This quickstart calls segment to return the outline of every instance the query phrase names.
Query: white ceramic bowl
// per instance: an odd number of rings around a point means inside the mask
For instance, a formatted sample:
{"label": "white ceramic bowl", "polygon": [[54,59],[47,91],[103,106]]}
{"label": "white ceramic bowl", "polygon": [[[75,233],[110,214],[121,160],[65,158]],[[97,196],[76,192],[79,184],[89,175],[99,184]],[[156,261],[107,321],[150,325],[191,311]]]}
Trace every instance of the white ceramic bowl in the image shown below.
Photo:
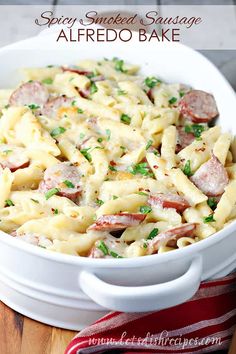
{"label": "white ceramic bowl", "polygon": [[[236,223],[232,223],[223,230],[205,240],[182,249],[167,253],[132,259],[92,259],[53,253],[15,239],[4,233],[0,232],[0,299],[15,310],[36,320],[52,325],[75,330],[82,328],[101,316],[109,309],[130,312],[152,311],[169,307],[187,301],[197,290],[201,280],[226,275],[236,267]],[[1,87],[8,87],[16,84],[19,79],[17,72],[18,67],[73,63],[84,58],[119,57],[142,66],[145,75],[156,74],[170,82],[181,82],[213,93],[217,102],[220,113],[219,122],[225,130],[236,131],[234,116],[236,101],[235,93],[216,67],[200,54],[182,45],[142,43],[135,42],[123,44],[115,43],[104,44],[84,43],[63,46],[57,49],[55,43],[50,42],[50,36],[43,36],[23,41],[1,49],[0,54]]]}

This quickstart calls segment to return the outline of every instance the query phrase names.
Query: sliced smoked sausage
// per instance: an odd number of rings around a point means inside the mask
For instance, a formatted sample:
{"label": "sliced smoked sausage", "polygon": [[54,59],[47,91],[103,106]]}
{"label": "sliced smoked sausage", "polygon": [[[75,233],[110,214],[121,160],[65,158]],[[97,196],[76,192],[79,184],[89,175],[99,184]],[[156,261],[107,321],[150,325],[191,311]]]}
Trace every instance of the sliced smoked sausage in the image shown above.
{"label": "sliced smoked sausage", "polygon": [[209,122],[218,115],[218,111],[216,103],[214,96],[204,91],[198,90],[191,90],[183,96],[179,103],[180,112],[183,117],[190,120],[195,123]]}

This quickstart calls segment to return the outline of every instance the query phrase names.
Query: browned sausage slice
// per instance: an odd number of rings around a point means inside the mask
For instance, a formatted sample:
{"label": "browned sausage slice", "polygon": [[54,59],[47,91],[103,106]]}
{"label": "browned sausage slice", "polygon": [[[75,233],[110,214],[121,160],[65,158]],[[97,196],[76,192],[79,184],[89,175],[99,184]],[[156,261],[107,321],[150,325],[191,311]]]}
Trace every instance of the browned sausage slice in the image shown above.
{"label": "browned sausage slice", "polygon": [[158,235],[148,242],[147,249],[148,247],[148,254],[152,254],[157,252],[160,247],[160,246],[165,245],[173,247],[176,245],[176,242],[179,238],[184,237],[193,237],[195,229],[196,229],[197,223],[187,223],[180,226],[163,232]]}
{"label": "browned sausage slice", "polygon": [[18,106],[31,105],[40,106],[40,107],[44,105],[48,99],[49,95],[47,88],[41,83],[37,81],[31,81],[33,82],[28,82],[23,84],[14,91],[10,97],[9,102],[10,105],[14,106]]}
{"label": "browned sausage slice", "polygon": [[176,149],[176,153],[177,153],[183,149],[187,146],[191,144],[195,139],[195,137],[193,133],[191,132],[185,132],[185,131],[184,127],[178,127],[177,130],[177,138]]}
{"label": "browned sausage slice", "polygon": [[44,173],[44,179],[40,184],[39,189],[41,192],[46,193],[50,190],[56,188],[58,189],[57,195],[63,196],[68,198],[72,200],[76,200],[76,199],[81,192],[80,179],[80,175],[77,167],[67,162],[61,162],[63,163],[56,164],[47,168]]}
{"label": "browned sausage slice", "polygon": [[192,121],[193,122],[198,123],[209,122],[218,115],[218,111],[214,96],[204,91],[196,90],[191,90],[190,92],[186,93],[180,101],[179,104],[180,111],[183,117]]}
{"label": "browned sausage slice", "polygon": [[44,106],[42,110],[42,114],[50,118],[54,118],[58,117],[58,111],[64,107],[70,107],[75,108],[73,107],[72,106],[73,98],[69,98],[65,96],[60,96],[49,100]]}
{"label": "browned sausage slice", "polygon": [[223,165],[214,154],[211,159],[206,162],[202,165],[200,167],[194,174],[191,178],[191,181],[205,194],[209,196],[217,196],[223,193],[225,188],[229,181],[228,175]]}
{"label": "browned sausage slice", "polygon": [[110,232],[111,231],[121,230],[127,228],[127,227],[136,226],[140,224],[145,218],[146,216],[145,214],[131,213],[118,213],[120,214],[104,215],[98,218],[96,222],[89,227],[89,230],[106,231]]}
{"label": "browned sausage slice", "polygon": [[4,144],[0,145],[0,166],[3,168],[8,168],[13,172],[17,170],[18,169],[25,168],[29,166],[29,159],[25,151],[25,149],[17,146],[16,146]]}
{"label": "browned sausage slice", "polygon": [[157,193],[159,194],[150,195],[148,199],[148,203],[153,206],[160,206],[164,208],[173,208],[180,212],[183,212],[186,208],[190,207],[190,206],[187,200],[177,194],[167,193],[168,194]]}

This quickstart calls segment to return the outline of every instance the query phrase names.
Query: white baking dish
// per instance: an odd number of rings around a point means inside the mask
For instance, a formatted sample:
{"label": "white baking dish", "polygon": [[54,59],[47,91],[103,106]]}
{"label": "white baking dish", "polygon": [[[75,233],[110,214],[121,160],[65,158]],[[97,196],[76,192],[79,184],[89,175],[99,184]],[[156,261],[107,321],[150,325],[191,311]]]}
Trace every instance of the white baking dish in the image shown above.
{"label": "white baking dish", "polygon": [[[0,299],[15,310],[34,319],[56,326],[75,330],[80,329],[111,309],[129,312],[151,311],[166,308],[181,303],[193,296],[202,280],[225,275],[236,267],[236,223],[234,222],[223,230],[205,240],[182,249],[167,253],[132,259],[96,259],[82,258],[50,252],[15,239],[1,232],[0,237]],[[142,65],[145,74],[157,74],[171,82],[183,82],[197,88],[212,92],[216,99],[220,113],[219,122],[225,130],[236,131],[234,116],[236,101],[235,93],[217,69],[204,57],[191,49],[181,45],[142,43],[128,43],[124,44],[114,43],[104,44],[84,43],[67,45],[58,49],[50,41],[50,35],[27,40],[1,49],[0,53],[1,87],[8,87],[16,84],[19,78],[16,69],[20,67],[56,64],[74,63],[79,59],[117,56],[134,63]],[[45,49],[39,49],[43,45]]]}

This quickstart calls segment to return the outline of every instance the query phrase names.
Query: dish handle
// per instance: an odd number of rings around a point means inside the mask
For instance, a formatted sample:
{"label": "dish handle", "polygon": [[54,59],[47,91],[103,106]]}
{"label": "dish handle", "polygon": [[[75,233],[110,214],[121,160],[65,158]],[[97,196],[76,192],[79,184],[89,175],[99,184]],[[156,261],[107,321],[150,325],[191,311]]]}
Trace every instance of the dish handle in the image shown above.
{"label": "dish handle", "polygon": [[191,261],[190,266],[184,274],[173,280],[164,283],[144,286],[133,286],[135,287],[113,285],[101,279],[95,274],[88,270],[84,270],[80,273],[79,280],[79,284],[84,293],[87,295],[98,304],[106,308],[113,310],[125,312],[145,312],[159,310],[177,305],[184,302],[192,297],[198,289],[201,281],[202,269],[202,257],[199,255]]}

